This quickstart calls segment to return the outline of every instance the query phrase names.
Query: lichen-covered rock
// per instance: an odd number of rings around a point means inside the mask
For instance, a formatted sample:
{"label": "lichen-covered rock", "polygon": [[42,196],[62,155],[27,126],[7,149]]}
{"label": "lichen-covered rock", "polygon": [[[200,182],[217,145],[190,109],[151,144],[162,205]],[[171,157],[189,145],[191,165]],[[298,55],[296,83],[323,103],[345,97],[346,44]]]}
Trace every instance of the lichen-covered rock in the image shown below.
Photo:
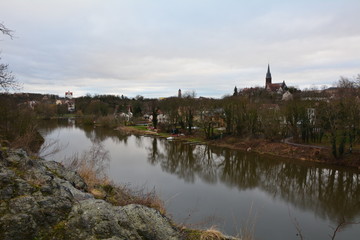
{"label": "lichen-covered rock", "polygon": [[87,188],[86,184],[82,178],[74,171],[69,170],[64,168],[60,163],[53,161],[47,161],[43,163],[48,169],[52,171],[56,174],[60,176],[71,184],[76,188],[82,190],[87,190]]}
{"label": "lichen-covered rock", "polygon": [[97,239],[108,239],[116,237],[116,239],[180,239],[178,230],[173,227],[168,219],[160,214],[158,211],[141,205],[128,205],[124,207],[113,206],[110,204],[102,200],[88,199],[75,206],[69,216],[69,220],[66,228],[67,236],[71,239],[77,239],[80,235],[82,239],[87,239],[94,237]]}
{"label": "lichen-covered rock", "polygon": [[170,225],[168,220],[161,216],[161,215],[157,210],[140,205],[131,204],[124,207],[123,208],[131,225],[135,228],[140,236],[144,239],[157,239],[158,236],[161,239],[177,239],[178,237],[177,233],[174,228]]}
{"label": "lichen-covered rock", "polygon": [[19,150],[9,150],[0,154],[0,239],[85,239],[111,239],[115,240],[136,239],[162,240],[167,239],[181,239],[181,235],[168,219],[157,211],[140,205],[129,205],[124,207],[114,206],[102,200],[97,200],[90,194],[86,192],[86,184],[76,172],[66,170],[61,164],[28,157],[25,151]]}

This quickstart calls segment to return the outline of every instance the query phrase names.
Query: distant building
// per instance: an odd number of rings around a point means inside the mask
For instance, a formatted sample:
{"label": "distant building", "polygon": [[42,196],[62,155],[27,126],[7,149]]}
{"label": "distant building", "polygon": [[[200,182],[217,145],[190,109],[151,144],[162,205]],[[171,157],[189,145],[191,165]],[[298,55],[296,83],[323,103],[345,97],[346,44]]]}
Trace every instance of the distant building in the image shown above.
{"label": "distant building", "polygon": [[179,89],[178,92],[178,98],[181,98],[182,96],[181,89]]}
{"label": "distant building", "polygon": [[270,70],[270,67],[268,63],[268,69],[266,75],[265,89],[270,92],[272,92],[282,94],[286,89],[287,91],[287,86],[284,80],[282,83],[272,83],[272,78]]}
{"label": "distant building", "polygon": [[34,110],[35,106],[39,103],[36,101],[28,101],[28,104],[30,108]]}
{"label": "distant building", "polygon": [[65,98],[70,99],[74,98],[73,97],[73,93],[69,91],[67,92],[65,92]]}
{"label": "distant building", "polygon": [[315,108],[307,108],[307,113],[309,121],[311,125],[315,125],[316,121],[316,112]]}
{"label": "distant building", "polygon": [[293,99],[293,95],[288,91],[287,91],[283,94],[282,99],[284,101],[294,100]]}
{"label": "distant building", "polygon": [[73,98],[73,92],[67,91],[69,92],[65,92],[65,103],[66,103],[68,107],[68,111],[70,112],[74,112],[75,110],[75,102]]}
{"label": "distant building", "polygon": [[64,104],[64,101],[59,99],[58,100],[57,99],[55,103],[57,104],[55,105],[60,105]]}

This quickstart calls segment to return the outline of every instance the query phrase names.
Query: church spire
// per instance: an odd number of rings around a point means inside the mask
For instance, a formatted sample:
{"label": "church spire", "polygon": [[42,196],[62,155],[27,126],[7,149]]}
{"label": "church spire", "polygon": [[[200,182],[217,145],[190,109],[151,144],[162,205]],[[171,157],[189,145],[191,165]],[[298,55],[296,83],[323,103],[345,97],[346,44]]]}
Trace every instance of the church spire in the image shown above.
{"label": "church spire", "polygon": [[266,82],[265,87],[269,84],[273,83],[272,82],[272,79],[270,71],[270,67],[268,63],[268,69],[266,75]]}

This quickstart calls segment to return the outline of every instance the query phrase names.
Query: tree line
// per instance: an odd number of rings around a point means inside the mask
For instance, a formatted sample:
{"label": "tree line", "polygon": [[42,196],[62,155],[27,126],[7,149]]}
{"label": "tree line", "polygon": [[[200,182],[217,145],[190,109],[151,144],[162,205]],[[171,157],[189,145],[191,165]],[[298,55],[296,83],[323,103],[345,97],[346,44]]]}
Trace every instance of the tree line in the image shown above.
{"label": "tree line", "polygon": [[[360,90],[359,83],[360,77],[353,79],[341,78],[331,93],[322,90],[300,91],[294,92],[292,100],[286,101],[281,101],[281,95],[271,93],[263,89],[256,88],[246,92],[239,91],[238,95],[226,96],[220,99],[204,98],[196,98],[194,94],[189,94],[182,97],[173,97],[162,99],[149,99],[139,96],[132,98],[110,95],[87,95],[75,99],[77,116],[91,116],[91,122],[102,117],[107,117],[115,120],[122,113],[132,112],[132,118],[129,124],[151,122],[152,126],[160,131],[169,132],[180,132],[186,134],[200,134],[207,139],[214,139],[226,136],[233,136],[246,139],[265,139],[269,141],[280,141],[291,136],[294,142],[303,143],[322,143],[330,145],[334,156],[338,158],[342,156],[347,152],[352,152],[355,145],[359,143],[360,135],[360,101],[359,96]],[[64,115],[67,111],[66,107],[54,104],[58,96],[52,95],[43,100],[44,96],[33,94],[24,99],[24,94],[1,94],[1,134],[6,137],[10,131],[9,126],[14,124],[12,119],[22,112],[29,112],[25,106],[20,104],[22,100],[35,98],[39,100],[30,115],[35,115],[31,118],[49,118]],[[145,120],[144,116],[148,117],[152,120]],[[118,120],[117,124],[124,123]]]}

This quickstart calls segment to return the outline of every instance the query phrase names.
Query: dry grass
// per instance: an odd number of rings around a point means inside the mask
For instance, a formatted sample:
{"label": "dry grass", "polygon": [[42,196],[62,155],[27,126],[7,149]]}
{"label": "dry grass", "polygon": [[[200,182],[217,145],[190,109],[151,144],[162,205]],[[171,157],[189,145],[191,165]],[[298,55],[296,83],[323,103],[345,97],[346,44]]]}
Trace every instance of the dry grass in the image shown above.
{"label": "dry grass", "polygon": [[85,164],[81,164],[77,170],[77,171],[79,174],[84,180],[90,189],[96,188],[99,185],[105,185],[110,184],[110,183],[109,179],[105,176],[99,176],[95,169],[93,167],[95,166]]}
{"label": "dry grass", "polygon": [[77,153],[70,158],[63,160],[63,165],[69,169],[77,171],[87,184],[90,190],[97,185],[110,184],[105,170],[107,169],[109,162],[109,155],[108,151],[106,151],[101,143],[94,143],[88,151],[84,152],[79,156]]}
{"label": "dry grass", "polygon": [[71,158],[65,160],[63,163],[67,168],[77,171],[84,180],[88,186],[88,191],[92,193],[96,198],[103,199],[117,206],[124,206],[130,204],[141,204],[156,209],[162,214],[166,213],[164,202],[159,198],[154,189],[151,191],[146,191],[145,187],[139,188],[132,188],[127,185],[119,185],[110,181],[105,171],[108,167],[109,159],[108,152],[104,150],[103,146],[98,143],[93,145],[89,151],[84,153],[79,158],[79,155],[75,155]]}
{"label": "dry grass", "polygon": [[160,199],[156,193],[155,188],[151,191],[146,191],[145,188],[138,188],[138,189],[130,187],[126,185],[119,185],[111,184],[109,185],[104,185],[100,187],[105,191],[106,195],[105,199],[115,205],[124,206],[130,204],[138,204],[147,206],[151,208],[157,209],[161,214],[166,214],[165,203]]}
{"label": "dry grass", "polygon": [[209,229],[205,230],[198,230],[186,227],[182,227],[181,232],[182,230],[183,235],[183,239],[188,240],[243,240],[243,238],[233,237],[223,235],[220,231],[216,229],[217,228],[213,226]]}
{"label": "dry grass", "polygon": [[253,212],[253,205],[251,205],[248,217],[246,221],[242,226],[240,230],[240,239],[243,240],[253,240],[255,239],[254,234],[255,236],[255,230],[257,214],[256,212]]}
{"label": "dry grass", "polygon": [[35,125],[31,126],[29,126],[24,132],[24,133],[20,135],[20,134],[10,143],[10,147],[15,149],[17,148],[21,148],[28,152],[29,153],[36,153],[40,148],[43,142],[43,138],[41,136],[37,131]]}
{"label": "dry grass", "polygon": [[202,232],[200,236],[200,240],[224,240],[225,238],[225,236],[219,231],[214,227],[211,227],[211,228]]}

